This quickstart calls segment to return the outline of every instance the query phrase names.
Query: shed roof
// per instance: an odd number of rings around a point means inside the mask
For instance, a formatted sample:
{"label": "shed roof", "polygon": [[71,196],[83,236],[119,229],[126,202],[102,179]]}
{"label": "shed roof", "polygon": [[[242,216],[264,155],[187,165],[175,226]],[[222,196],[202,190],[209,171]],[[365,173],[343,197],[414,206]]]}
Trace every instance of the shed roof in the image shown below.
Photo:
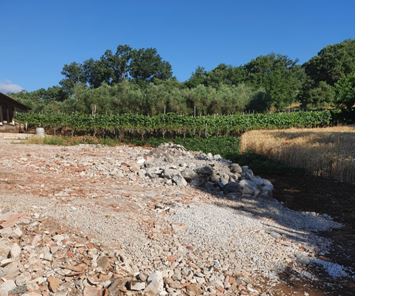
{"label": "shed roof", "polygon": [[30,109],[30,108],[19,102],[6,95],[2,93],[0,93],[0,104],[2,103],[6,103],[6,104],[15,106],[18,110],[25,111],[31,110]]}

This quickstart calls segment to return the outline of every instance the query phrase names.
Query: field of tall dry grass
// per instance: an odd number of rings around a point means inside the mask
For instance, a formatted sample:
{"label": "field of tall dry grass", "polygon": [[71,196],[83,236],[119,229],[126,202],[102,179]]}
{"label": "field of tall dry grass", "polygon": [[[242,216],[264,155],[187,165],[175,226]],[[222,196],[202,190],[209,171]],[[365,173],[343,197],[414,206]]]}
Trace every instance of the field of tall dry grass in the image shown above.
{"label": "field of tall dry grass", "polygon": [[344,127],[315,128],[311,129],[262,130],[249,131],[243,134],[241,138],[240,147],[241,152],[251,151],[258,154],[275,159],[291,167],[302,168],[314,175],[328,177],[336,179],[340,181],[354,183],[355,179],[355,131],[354,127]]}

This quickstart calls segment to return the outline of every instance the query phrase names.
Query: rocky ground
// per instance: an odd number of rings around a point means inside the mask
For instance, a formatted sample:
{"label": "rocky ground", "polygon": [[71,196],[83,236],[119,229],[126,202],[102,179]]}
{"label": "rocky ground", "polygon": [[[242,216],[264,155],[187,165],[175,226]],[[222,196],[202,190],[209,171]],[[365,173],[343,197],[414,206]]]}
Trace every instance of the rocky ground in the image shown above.
{"label": "rocky ground", "polygon": [[89,145],[62,147],[22,144],[3,136],[0,140],[0,295],[316,295],[320,295],[314,289],[304,286],[301,294],[295,294],[285,289],[286,273],[290,271],[290,280],[318,281],[322,273],[333,279],[353,278],[352,270],[327,259],[333,246],[329,238],[319,233],[343,227],[326,215],[290,210],[272,197],[273,187],[272,183],[255,175],[248,167],[243,167],[223,159],[219,156],[187,151],[182,146],[166,145],[156,148],[130,147],[126,146],[104,147]]}

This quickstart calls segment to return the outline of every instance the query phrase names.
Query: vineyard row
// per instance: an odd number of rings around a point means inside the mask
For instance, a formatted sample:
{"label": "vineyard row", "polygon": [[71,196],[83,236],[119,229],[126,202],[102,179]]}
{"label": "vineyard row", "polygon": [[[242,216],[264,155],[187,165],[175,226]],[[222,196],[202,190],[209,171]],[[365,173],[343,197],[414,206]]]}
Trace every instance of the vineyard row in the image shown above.
{"label": "vineyard row", "polygon": [[55,133],[68,134],[89,134],[105,136],[127,134],[146,136],[187,136],[238,135],[246,131],[255,129],[288,128],[294,127],[301,128],[321,127],[333,125],[336,117],[335,113],[331,111],[311,111],[304,112],[234,115],[216,116],[212,115],[206,116],[188,116],[171,114],[154,116],[149,116],[133,114],[110,115],[61,114],[21,113],[17,114],[17,120],[21,123],[27,123],[29,128],[42,127]]}

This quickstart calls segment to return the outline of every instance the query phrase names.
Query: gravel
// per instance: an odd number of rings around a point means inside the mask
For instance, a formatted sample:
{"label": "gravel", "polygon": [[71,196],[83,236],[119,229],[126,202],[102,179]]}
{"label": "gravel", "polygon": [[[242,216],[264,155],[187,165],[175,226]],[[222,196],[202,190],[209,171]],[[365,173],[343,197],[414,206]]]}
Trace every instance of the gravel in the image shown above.
{"label": "gravel", "polygon": [[[314,277],[307,265],[320,265],[333,277],[347,276],[347,270],[336,264],[318,258],[330,251],[330,241],[317,233],[342,226],[325,215],[292,211],[274,199],[264,195],[220,194],[186,185],[180,186],[146,177],[146,162],[157,153],[148,148],[120,146],[115,148],[86,145],[71,147],[58,147],[34,145],[1,144],[0,152],[0,209],[30,213],[37,217],[50,217],[83,235],[93,238],[108,250],[121,250],[141,278],[131,282],[130,287],[141,291],[151,283],[145,281],[150,274],[163,272],[164,288],[162,292],[158,273],[157,280],[153,285],[155,290],[172,295],[199,293],[228,293],[232,295],[243,293],[259,295],[264,287],[258,284],[257,277],[265,278],[272,283],[280,280],[279,274],[287,268],[310,278]],[[224,162],[224,171],[240,175],[240,180],[246,177],[256,178],[250,170],[231,163],[216,156],[202,155],[202,162]],[[180,168],[192,167],[188,158]],[[19,250],[13,246],[13,256],[18,256]],[[12,235],[22,235],[16,227]],[[176,176],[168,170],[165,175]],[[203,174],[210,174],[207,169],[203,169]]]}
{"label": "gravel", "polygon": [[[330,242],[310,232],[298,230],[298,225],[304,225],[308,222],[312,222],[307,228],[325,230],[338,225],[331,221],[317,216],[314,223],[312,216],[294,212],[280,206],[278,215],[283,214],[284,220],[296,222],[296,230],[289,229],[269,219],[263,219],[226,207],[202,203],[179,207],[171,218],[173,222],[187,225],[187,230],[180,240],[187,244],[192,244],[198,253],[210,252],[226,261],[233,269],[241,265],[244,269],[259,271],[270,277],[275,276],[286,268],[288,262],[292,262],[300,255],[311,255],[316,249],[321,253],[327,252]],[[289,244],[278,244],[278,241],[286,241],[291,239],[298,242]],[[232,260],[225,259],[232,253]]]}

